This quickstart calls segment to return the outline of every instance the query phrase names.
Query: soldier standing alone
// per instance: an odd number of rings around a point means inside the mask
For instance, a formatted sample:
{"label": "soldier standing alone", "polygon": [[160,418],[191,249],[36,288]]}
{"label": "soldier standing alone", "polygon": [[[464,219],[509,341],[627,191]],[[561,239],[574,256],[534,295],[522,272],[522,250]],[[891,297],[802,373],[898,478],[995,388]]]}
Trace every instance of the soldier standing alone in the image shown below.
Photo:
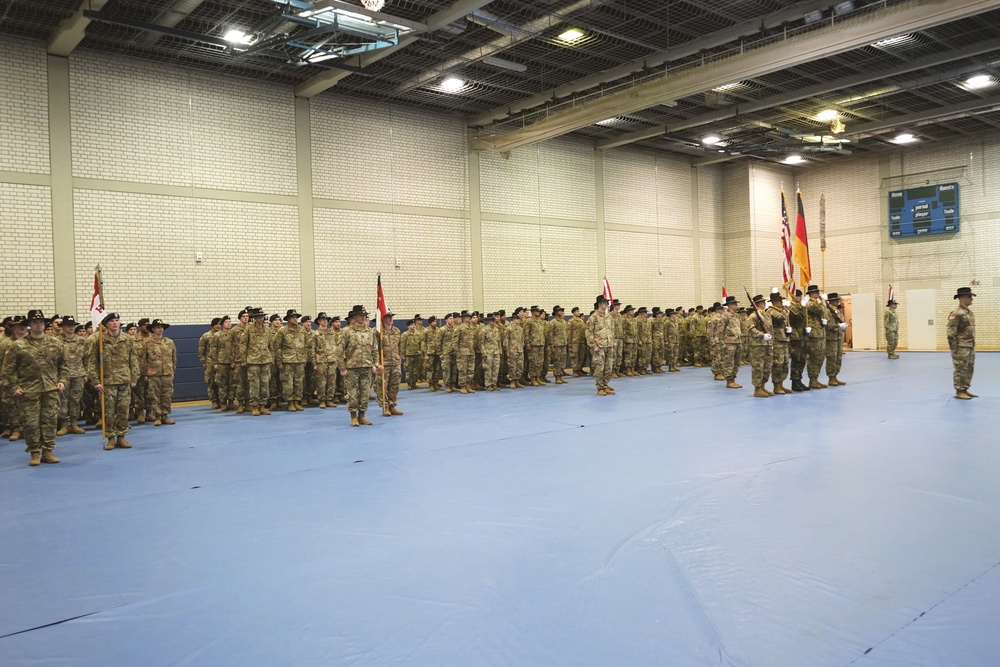
{"label": "soldier standing alone", "polygon": [[959,305],[948,317],[946,332],[953,363],[953,379],[956,392],[955,397],[960,399],[968,400],[978,396],[968,391],[971,383],[974,370],[975,354],[975,318],[969,307],[972,303],[975,296],[970,287],[959,287],[953,298],[959,300]]}
{"label": "soldier standing alone", "polygon": [[587,322],[586,339],[591,351],[592,361],[591,370],[594,377],[598,395],[603,396],[616,393],[608,384],[614,367],[616,355],[615,323],[612,315],[608,311],[608,299],[602,294],[597,297],[595,304],[595,312],[591,314]]}
{"label": "soldier standing alone", "polygon": [[894,300],[890,299],[887,303],[886,310],[884,314],[884,326],[886,342],[886,348],[889,359],[899,359],[899,355],[896,354],[896,349],[898,342],[898,317],[896,313],[898,303]]}
{"label": "soldier standing alone", "polygon": [[367,410],[373,371],[380,372],[382,368],[377,364],[378,356],[378,347],[374,330],[367,326],[367,313],[362,305],[355,305],[348,315],[349,326],[342,334],[344,350],[344,368],[340,371],[345,381],[344,391],[351,419],[351,426],[372,425],[364,416]]}

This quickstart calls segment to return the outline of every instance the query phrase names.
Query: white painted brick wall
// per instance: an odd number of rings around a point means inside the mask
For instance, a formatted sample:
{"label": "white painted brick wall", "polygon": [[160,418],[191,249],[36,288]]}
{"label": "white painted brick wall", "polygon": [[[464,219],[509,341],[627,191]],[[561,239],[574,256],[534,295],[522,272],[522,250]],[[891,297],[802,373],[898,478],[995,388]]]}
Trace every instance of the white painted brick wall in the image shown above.
{"label": "white painted brick wall", "polygon": [[55,303],[54,266],[50,192],[48,187],[0,183],[0,248],[5,248],[6,268],[0,275],[0,316],[26,314],[28,309],[41,308],[47,313],[53,313]]}
{"label": "white painted brick wall", "polygon": [[[301,306],[298,223],[295,207],[266,204],[78,190],[74,198],[78,307],[80,314],[87,311],[92,290],[94,268],[99,262],[104,270],[106,306],[131,321],[144,316],[162,318],[171,323],[199,323],[227,313],[234,317],[246,305],[260,306],[269,312]],[[196,252],[203,252],[204,262],[196,264]]]}
{"label": "white painted brick wall", "polygon": [[296,194],[294,103],[291,88],[214,75],[139,60],[82,51],[70,58],[70,85],[72,101],[73,165],[75,176],[123,181],[291,195]]}
{"label": "white painted brick wall", "polygon": [[[472,307],[471,268],[467,220],[462,218],[442,218],[316,208],[314,212],[317,304],[320,309],[343,316],[355,304],[364,304],[370,313],[375,311],[377,274],[382,273],[383,289],[388,306],[404,320],[416,313],[440,316],[451,310]],[[401,266],[394,267],[398,257]]]}
{"label": "white painted brick wall", "polygon": [[0,36],[0,120],[0,171],[49,173],[49,140],[46,56],[44,44],[14,39]]}

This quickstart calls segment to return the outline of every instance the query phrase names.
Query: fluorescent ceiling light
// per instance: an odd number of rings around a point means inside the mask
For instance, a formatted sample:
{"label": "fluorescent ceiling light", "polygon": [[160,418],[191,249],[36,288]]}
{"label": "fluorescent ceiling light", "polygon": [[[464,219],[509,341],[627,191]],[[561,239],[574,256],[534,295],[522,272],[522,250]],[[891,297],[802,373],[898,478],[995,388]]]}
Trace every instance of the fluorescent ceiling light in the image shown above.
{"label": "fluorescent ceiling light", "polygon": [[518,72],[524,72],[527,70],[527,66],[522,64],[500,58],[491,56],[483,58],[482,62],[497,67]]}
{"label": "fluorescent ceiling light", "polygon": [[804,15],[804,21],[806,25],[811,24],[816,22],[822,20],[823,16],[823,12],[819,10],[815,10],[809,12]]}
{"label": "fluorescent ceiling light", "polygon": [[716,145],[722,143],[720,137],[716,135],[710,135],[702,138],[702,143],[709,146]]}
{"label": "fluorescent ceiling light", "polygon": [[820,112],[816,115],[817,120],[824,121],[831,121],[836,119],[839,115],[836,110],[829,109]]}
{"label": "fluorescent ceiling light", "polygon": [[982,74],[973,76],[966,80],[965,84],[968,89],[978,89],[987,87],[993,85],[994,82],[990,76],[986,74]]}
{"label": "fluorescent ceiling light", "polygon": [[462,90],[466,84],[465,80],[457,77],[449,77],[440,83],[439,87],[443,92],[456,93]]}
{"label": "fluorescent ceiling light", "polygon": [[565,42],[574,42],[578,40],[583,37],[585,33],[581,30],[576,28],[571,28],[558,35],[558,39],[559,39]]}
{"label": "fluorescent ceiling light", "polygon": [[230,29],[223,37],[224,40],[233,44],[248,45],[252,42],[252,37],[239,29]]}
{"label": "fluorescent ceiling light", "polygon": [[733,83],[727,84],[713,88],[712,90],[716,92],[725,92],[731,90],[740,88],[745,86],[742,82],[737,82]]}
{"label": "fluorescent ceiling light", "polygon": [[905,144],[914,142],[919,140],[913,134],[909,133],[901,133],[891,140],[892,143],[901,144]]}
{"label": "fluorescent ceiling light", "polygon": [[617,125],[622,121],[617,117],[614,117],[597,122],[596,125],[603,126],[607,127]]}
{"label": "fluorescent ceiling light", "polygon": [[805,160],[799,155],[788,155],[784,161],[784,163],[789,164],[797,164],[802,162]]}
{"label": "fluorescent ceiling light", "polygon": [[854,10],[855,8],[854,2],[851,0],[846,0],[837,4],[833,8],[833,12],[835,16],[840,16],[844,14],[848,13]]}
{"label": "fluorescent ceiling light", "polygon": [[901,45],[913,41],[912,35],[906,34],[883,39],[871,45],[877,48],[882,48]]}

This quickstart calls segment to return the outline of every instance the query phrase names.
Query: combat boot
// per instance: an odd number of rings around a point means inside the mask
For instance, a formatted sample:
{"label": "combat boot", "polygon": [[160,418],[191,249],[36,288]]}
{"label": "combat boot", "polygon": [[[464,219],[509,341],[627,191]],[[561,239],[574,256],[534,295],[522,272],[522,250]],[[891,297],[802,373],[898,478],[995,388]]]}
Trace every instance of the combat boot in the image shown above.
{"label": "combat boot", "polygon": [[41,451],[30,451],[30,457],[29,466],[39,466],[41,462]]}
{"label": "combat boot", "polygon": [[562,378],[561,376],[557,376],[555,379],[555,384],[566,384],[566,383]]}
{"label": "combat boot", "polygon": [[742,388],[742,385],[736,383],[734,379],[732,379],[727,381],[726,388],[731,388],[733,389]]}
{"label": "combat boot", "polygon": [[221,407],[220,406],[218,402],[219,401],[213,400],[211,402],[211,409],[218,409]]}
{"label": "combat boot", "polygon": [[57,436],[64,436],[69,434],[69,430],[67,422],[64,420],[59,420],[59,427],[56,433]]}
{"label": "combat boot", "polygon": [[720,373],[718,373],[714,375],[714,380],[717,381],[724,381],[726,380],[725,376]]}
{"label": "combat boot", "polygon": [[835,380],[837,384],[837,386],[843,386],[847,385],[847,383],[843,381],[840,380],[838,376],[833,376],[830,380]]}
{"label": "combat boot", "polygon": [[389,414],[395,416],[400,416],[404,414],[402,411],[398,410],[395,406],[391,406],[389,410]]}
{"label": "combat boot", "polygon": [[238,406],[234,413],[238,415],[242,414],[246,411],[245,408],[244,404],[241,402]]}
{"label": "combat boot", "polygon": [[778,395],[783,395],[789,392],[779,383],[773,383],[773,394]]}
{"label": "combat boot", "polygon": [[137,423],[141,424],[145,423],[147,418],[144,411],[138,411],[137,414],[137,418],[136,416]]}
{"label": "combat boot", "polygon": [[753,397],[770,397],[770,394],[765,390],[763,386],[759,386],[754,388]]}
{"label": "combat boot", "polygon": [[374,425],[371,421],[365,418],[365,411],[358,411],[358,423],[362,425]]}
{"label": "combat boot", "polygon": [[0,432],[0,437],[5,438],[9,438],[11,432],[9,428],[4,428],[2,432]]}
{"label": "combat boot", "polygon": [[56,464],[60,462],[60,459],[55,456],[51,451],[46,450],[41,453],[41,462],[48,464]]}
{"label": "combat boot", "polygon": [[251,409],[251,415],[254,416],[260,416],[260,410],[257,406],[253,406]]}
{"label": "combat boot", "polygon": [[467,389],[467,393],[476,393],[475,385],[471,384],[470,384]]}
{"label": "combat boot", "polygon": [[453,390],[452,389],[450,385],[446,385],[443,390],[447,393],[452,393]]}
{"label": "combat boot", "polygon": [[972,398],[976,398],[979,396],[977,395],[972,393],[967,390],[965,390],[965,393]]}
{"label": "combat boot", "polygon": [[828,385],[820,383],[817,379],[810,379],[808,387],[810,389],[818,389],[827,388]]}
{"label": "combat boot", "polygon": [[117,438],[116,445],[118,448],[127,449],[132,448],[132,444],[127,441],[123,435],[119,435]]}
{"label": "combat boot", "polygon": [[107,442],[104,446],[104,450],[109,451],[115,449],[115,439],[113,435],[107,438]]}
{"label": "combat boot", "polygon": [[673,366],[669,366],[668,371],[669,372],[679,372],[679,369],[675,366],[671,365]]}
{"label": "combat boot", "polygon": [[319,403],[318,407],[321,409],[326,409],[327,406],[325,401],[321,400]]}
{"label": "combat boot", "polygon": [[21,437],[21,432],[15,427],[11,432],[11,433],[8,439],[12,442],[19,440]]}
{"label": "combat boot", "polygon": [[69,432],[72,434],[85,434],[85,432],[78,424],[75,420],[71,420],[69,424]]}
{"label": "combat boot", "polygon": [[269,409],[265,406],[259,406],[259,411],[261,415],[270,415],[271,413]]}
{"label": "combat boot", "polygon": [[964,400],[970,400],[974,397],[965,390],[961,390],[956,392],[955,397],[956,398]]}
{"label": "combat boot", "polygon": [[893,353],[888,356],[889,359],[898,359],[900,358],[898,354]]}
{"label": "combat boot", "polygon": [[607,395],[614,395],[615,393],[614,389],[609,386],[605,386],[604,390]]}
{"label": "combat boot", "polygon": [[463,387],[458,391],[462,394],[466,394],[468,393],[468,389],[465,387]]}
{"label": "combat boot", "polygon": [[164,425],[173,425],[177,423],[169,417],[168,415],[161,415],[161,420]]}
{"label": "combat boot", "polygon": [[604,389],[600,389],[597,391],[597,395],[601,396],[605,396],[608,394],[607,393]]}
{"label": "combat boot", "polygon": [[791,383],[791,390],[794,392],[801,392],[808,391],[808,387],[807,387],[799,380],[795,380],[793,379]]}
{"label": "combat boot", "polygon": [[350,426],[355,427],[359,426],[358,416],[356,411],[351,411],[350,413],[351,421]]}
{"label": "combat boot", "polygon": [[231,406],[229,402],[225,402],[227,403],[222,404],[220,408],[221,412],[226,412],[230,410]]}
{"label": "combat boot", "polygon": [[153,423],[154,426],[161,426],[162,422],[159,415],[155,415]]}

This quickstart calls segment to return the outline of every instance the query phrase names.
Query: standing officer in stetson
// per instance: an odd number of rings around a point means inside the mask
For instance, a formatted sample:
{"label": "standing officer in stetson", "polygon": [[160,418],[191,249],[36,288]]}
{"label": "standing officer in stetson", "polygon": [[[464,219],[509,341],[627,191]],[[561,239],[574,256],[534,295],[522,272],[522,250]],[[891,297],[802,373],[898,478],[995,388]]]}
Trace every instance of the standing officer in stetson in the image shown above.
{"label": "standing officer in stetson", "polygon": [[383,371],[385,379],[385,395],[383,395],[383,384],[381,379],[374,383],[379,402],[383,410],[383,416],[403,415],[404,413],[396,408],[401,377],[402,364],[401,345],[401,332],[393,323],[394,313],[388,311],[382,318],[381,322],[382,332],[382,361],[384,366]]}
{"label": "standing officer in stetson", "polygon": [[305,363],[307,359],[307,345],[306,333],[298,323],[301,314],[294,309],[289,309],[284,318],[286,324],[279,332],[274,341],[274,350],[281,375],[281,382],[283,398],[288,404],[288,411],[300,411],[304,409],[300,404],[303,392]]}
{"label": "standing officer in stetson", "polygon": [[355,305],[347,317],[350,326],[342,333],[344,352],[344,366],[341,373],[344,378],[344,391],[351,419],[351,426],[372,425],[364,416],[367,410],[373,372],[381,372],[382,368],[378,363],[378,343],[375,330],[367,326],[367,313],[363,306]]}
{"label": "standing officer in stetson", "polygon": [[64,389],[66,382],[66,363],[63,345],[56,337],[46,335],[47,320],[41,310],[30,310],[27,315],[28,335],[12,343],[4,356],[2,374],[6,386],[20,403],[23,417],[23,433],[30,458],[29,466],[37,466],[41,463],[59,464],[59,459],[53,455],[59,414],[59,395]]}
{"label": "standing officer in stetson", "polygon": [[270,393],[270,377],[273,364],[272,336],[264,322],[266,315],[262,308],[252,308],[249,313],[252,322],[244,331],[238,344],[246,368],[247,382],[247,402],[253,416],[267,415],[271,413],[267,406]]}
{"label": "standing officer in stetson", "polygon": [[164,337],[164,331],[171,326],[158,318],[149,323],[148,328],[150,335],[141,346],[140,357],[140,374],[146,378],[147,396],[147,403],[150,407],[155,427],[165,424],[170,425],[176,423],[169,417],[173,392],[173,382],[177,361],[176,346],[171,339]]}
{"label": "standing officer in stetson", "polygon": [[615,321],[609,313],[608,299],[602,294],[597,296],[595,303],[595,310],[590,316],[587,322],[586,333],[586,339],[592,355],[591,372],[594,377],[598,395],[604,396],[616,393],[607,383],[612,375],[616,361],[616,354]]}
{"label": "standing officer in stetson", "polygon": [[826,327],[829,323],[827,306],[823,302],[819,288],[811,284],[807,289],[808,302],[805,306],[806,362],[806,368],[809,379],[809,389],[818,389],[827,388],[828,385],[819,382],[819,378],[826,355]]}
{"label": "standing officer in stetson", "polygon": [[[128,418],[131,391],[139,380],[139,355],[132,338],[122,332],[119,314],[113,312],[105,315],[103,322],[106,331],[91,337],[92,347],[89,353],[90,364],[89,375],[97,392],[104,395],[105,434],[108,440],[103,449],[112,450],[116,447],[127,449],[133,446],[124,438],[129,429]],[[103,356],[98,350],[103,338]]]}
{"label": "standing officer in stetson", "polygon": [[771,378],[774,389],[773,393],[781,395],[791,393],[783,384],[788,375],[789,369],[789,352],[790,336],[792,329],[789,319],[789,311],[785,308],[781,294],[775,288],[771,293],[769,298],[770,304],[766,311],[772,325],[773,347],[773,358],[771,372]]}
{"label": "standing officer in stetson", "polygon": [[828,387],[842,386],[847,384],[838,377],[842,365],[844,333],[849,326],[839,308],[840,304],[840,298],[838,293],[834,292],[827,295],[828,315],[826,328],[826,370],[828,377]]}
{"label": "standing officer in stetson", "polygon": [[969,307],[972,303],[975,296],[970,287],[959,287],[953,298],[959,301],[958,307],[949,315],[946,330],[947,338],[953,361],[953,379],[956,392],[955,397],[960,399],[968,400],[978,396],[968,391],[971,383],[974,370],[975,354],[975,317]]}
{"label": "standing officer in stetson", "polygon": [[896,313],[898,304],[895,300],[889,299],[887,303],[884,315],[884,327],[886,343],[886,350],[889,359],[899,359],[896,349],[898,342],[898,330],[899,332],[898,317]]}
{"label": "standing officer in stetson", "polygon": [[720,336],[723,346],[720,368],[727,381],[726,388],[741,388],[736,379],[741,362],[742,356],[740,347],[742,332],[740,320],[736,312],[739,303],[734,295],[728,295],[726,299],[721,317]]}
{"label": "standing officer in stetson", "polygon": [[567,347],[569,340],[568,325],[564,318],[564,309],[557,304],[553,309],[553,317],[550,325],[551,341],[551,354],[555,384],[565,384],[563,378],[565,374],[567,355]]}

